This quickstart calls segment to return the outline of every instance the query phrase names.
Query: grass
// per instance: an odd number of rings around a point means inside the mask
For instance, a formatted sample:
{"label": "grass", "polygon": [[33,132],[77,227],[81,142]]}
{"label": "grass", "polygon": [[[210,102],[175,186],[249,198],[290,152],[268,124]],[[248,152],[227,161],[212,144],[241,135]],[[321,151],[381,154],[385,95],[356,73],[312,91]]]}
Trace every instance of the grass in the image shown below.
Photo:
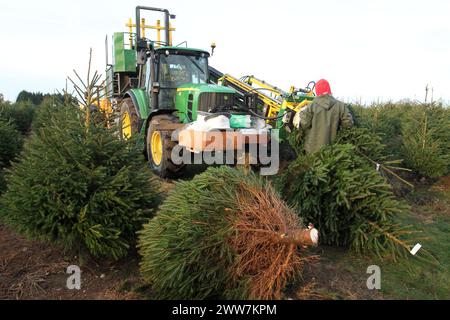
{"label": "grass", "polygon": [[[416,230],[421,231],[420,237],[426,237],[426,240],[417,240],[423,247],[415,256],[410,255],[407,261],[394,261],[387,259],[381,262],[378,258],[362,257],[356,256],[347,250],[341,248],[327,247],[320,248],[320,263],[313,266],[302,285],[314,283],[310,298],[319,295],[325,299],[402,299],[423,300],[439,299],[450,300],[450,187],[440,188],[435,186],[429,188],[421,187],[406,198],[413,208],[410,214],[398,218],[402,224],[410,225]],[[371,265],[378,265],[381,270],[381,290],[368,290],[366,286],[366,280],[371,275],[366,273],[367,267]],[[425,251],[433,257],[429,259],[434,261],[423,261],[427,256]],[[297,298],[302,298],[302,294],[297,294]]]}
{"label": "grass", "polygon": [[[384,272],[384,279],[382,289],[383,293],[388,297],[398,299],[450,299],[450,216],[448,210],[450,210],[450,194],[445,194],[433,191],[427,193],[435,195],[433,200],[423,205],[414,207],[413,214],[402,218],[401,222],[412,225],[416,230],[420,230],[427,239],[420,242],[423,249],[430,253],[437,260],[436,264],[424,262],[412,256],[411,256],[409,265],[401,265],[390,263],[385,263],[382,268]],[[444,207],[442,203],[447,203]],[[417,255],[421,254],[420,250]]]}

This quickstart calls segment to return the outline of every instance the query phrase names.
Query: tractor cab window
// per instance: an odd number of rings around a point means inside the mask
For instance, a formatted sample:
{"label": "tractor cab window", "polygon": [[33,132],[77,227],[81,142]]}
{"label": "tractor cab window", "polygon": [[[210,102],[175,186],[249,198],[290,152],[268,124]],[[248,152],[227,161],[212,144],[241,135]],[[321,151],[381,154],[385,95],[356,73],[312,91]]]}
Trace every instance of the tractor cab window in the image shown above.
{"label": "tractor cab window", "polygon": [[196,84],[207,83],[208,74],[207,73],[208,68],[207,63],[207,58],[198,56],[188,55],[177,55],[173,54],[168,56],[164,55],[160,55],[159,70],[159,81],[160,85],[159,102],[160,108],[175,108],[175,103],[176,89],[183,85],[191,83]]}

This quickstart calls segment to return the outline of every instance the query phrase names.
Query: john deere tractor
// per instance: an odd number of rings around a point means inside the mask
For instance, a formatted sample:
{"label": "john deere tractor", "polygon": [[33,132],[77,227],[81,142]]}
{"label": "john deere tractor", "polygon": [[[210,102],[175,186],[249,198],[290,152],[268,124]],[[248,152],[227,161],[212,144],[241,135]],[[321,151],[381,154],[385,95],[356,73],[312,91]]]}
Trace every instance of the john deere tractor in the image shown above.
{"label": "john deere tractor", "polygon": [[[172,149],[179,143],[171,137],[174,131],[196,120],[200,112],[216,112],[234,107],[236,90],[214,84],[210,80],[208,64],[209,51],[172,45],[172,27],[170,21],[176,18],[166,9],[137,6],[136,11],[136,25],[129,21],[130,32],[116,32],[113,37],[113,62],[107,65],[107,94],[114,108],[120,115],[119,119],[122,138],[127,139],[136,135],[152,169],[161,176],[166,177],[178,173],[184,166],[174,164],[171,158]],[[142,10],[159,12],[164,15],[164,27],[158,20],[156,26],[147,26],[141,16]],[[156,29],[158,39],[152,40],[145,37],[145,29]],[[165,35],[165,41],[160,40],[161,30]]]}

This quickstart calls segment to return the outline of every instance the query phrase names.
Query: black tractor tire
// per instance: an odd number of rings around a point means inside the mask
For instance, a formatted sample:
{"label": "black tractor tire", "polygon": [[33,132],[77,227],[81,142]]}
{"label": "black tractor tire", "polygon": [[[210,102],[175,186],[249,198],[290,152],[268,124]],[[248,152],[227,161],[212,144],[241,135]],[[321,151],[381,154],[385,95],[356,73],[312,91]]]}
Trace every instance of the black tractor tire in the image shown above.
{"label": "black tractor tire", "polygon": [[123,100],[122,99],[120,110],[119,129],[120,127],[120,137],[125,140],[129,138],[125,132],[124,131],[124,119],[128,114],[128,116],[130,120],[131,132],[131,136],[135,135],[135,134],[139,133],[140,128],[140,124],[139,117],[136,111],[135,107],[131,98],[127,98]]}
{"label": "black tractor tire", "polygon": [[[154,171],[154,173],[163,178],[168,178],[172,179],[179,178],[184,172],[185,164],[178,165],[171,161],[172,148],[179,147],[177,143],[171,139],[172,131],[162,130],[157,130],[157,125],[163,123],[179,123],[178,118],[168,114],[166,115],[157,115],[152,118],[148,127],[146,135],[146,153],[150,168]],[[154,159],[153,156],[152,147],[158,148],[158,146],[152,146],[152,138],[155,133],[160,136],[161,145],[159,149],[162,153],[159,159]]]}

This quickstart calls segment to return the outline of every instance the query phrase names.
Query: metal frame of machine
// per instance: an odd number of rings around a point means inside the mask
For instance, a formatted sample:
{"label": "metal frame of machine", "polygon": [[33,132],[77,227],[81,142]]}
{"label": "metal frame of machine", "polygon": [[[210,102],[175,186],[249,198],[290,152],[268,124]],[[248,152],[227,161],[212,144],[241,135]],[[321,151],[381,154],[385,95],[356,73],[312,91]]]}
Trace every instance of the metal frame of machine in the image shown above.
{"label": "metal frame of machine", "polygon": [[[176,17],[166,9],[138,6],[136,10],[136,24],[130,19],[126,25],[130,32],[115,32],[113,38],[113,62],[109,64],[107,51],[107,66],[106,70],[107,80],[106,94],[116,112],[120,114],[119,119],[122,138],[127,139],[135,135],[139,136],[138,143],[142,148],[152,169],[159,175],[164,177],[178,174],[184,166],[174,164],[170,157],[173,149],[177,144],[177,132],[196,120],[199,111],[221,114],[232,114],[236,111],[232,110],[238,92],[232,88],[212,83],[208,65],[209,51],[172,45],[172,33],[175,29],[170,22]],[[145,20],[141,18],[141,11],[161,12],[164,16],[164,27],[158,20],[155,26],[146,25]],[[156,40],[147,39],[145,32],[146,28],[156,30],[157,34]],[[161,31],[165,32],[165,40],[161,42]],[[185,81],[178,81],[186,74]],[[249,114],[241,109],[240,113]],[[106,46],[108,51],[108,40]]]}

